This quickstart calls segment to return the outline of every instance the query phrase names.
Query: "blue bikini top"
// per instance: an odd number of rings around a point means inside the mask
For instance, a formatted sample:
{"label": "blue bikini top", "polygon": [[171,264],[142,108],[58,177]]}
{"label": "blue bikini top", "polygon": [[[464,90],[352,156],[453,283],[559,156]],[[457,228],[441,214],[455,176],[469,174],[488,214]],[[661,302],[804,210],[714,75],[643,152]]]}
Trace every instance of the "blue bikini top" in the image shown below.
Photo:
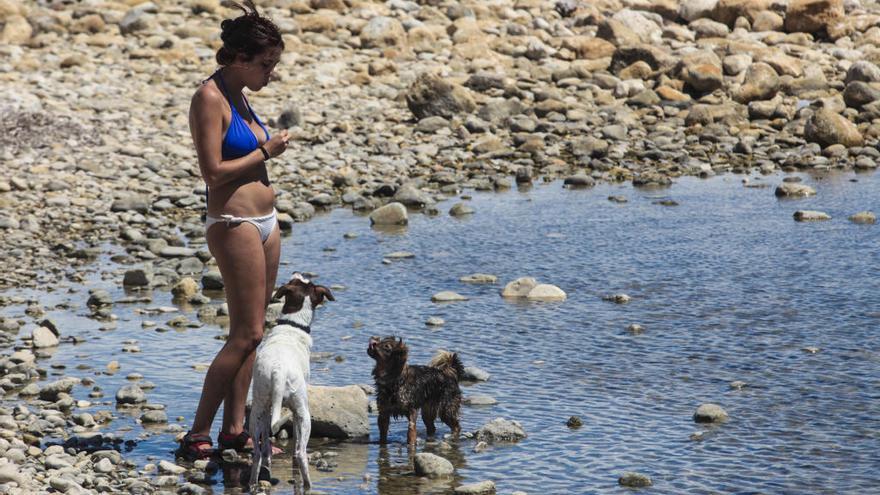
{"label": "blue bikini top", "polygon": [[[216,73],[222,92],[227,99],[231,108],[231,120],[225,136],[222,143],[222,159],[226,160],[238,158],[246,155],[252,152],[259,147],[259,142],[253,131],[244,119],[240,116],[227,91],[222,76],[219,71]],[[263,130],[268,141],[270,137],[267,129],[253,111],[245,97],[246,105],[251,115],[257,122]]]}

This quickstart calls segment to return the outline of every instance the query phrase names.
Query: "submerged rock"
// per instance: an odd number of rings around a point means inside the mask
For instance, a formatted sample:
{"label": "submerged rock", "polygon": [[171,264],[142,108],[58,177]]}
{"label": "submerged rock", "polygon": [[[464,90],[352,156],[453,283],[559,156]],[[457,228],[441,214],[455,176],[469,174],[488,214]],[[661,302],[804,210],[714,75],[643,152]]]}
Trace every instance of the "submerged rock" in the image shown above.
{"label": "submerged rock", "polygon": [[450,461],[437,455],[424,452],[416,454],[414,460],[414,467],[416,475],[431,478],[450,477],[454,472],[454,467]]}
{"label": "submerged rock", "polygon": [[693,421],[700,423],[716,423],[725,421],[729,418],[727,413],[720,405],[709,403],[699,405],[693,416]]}

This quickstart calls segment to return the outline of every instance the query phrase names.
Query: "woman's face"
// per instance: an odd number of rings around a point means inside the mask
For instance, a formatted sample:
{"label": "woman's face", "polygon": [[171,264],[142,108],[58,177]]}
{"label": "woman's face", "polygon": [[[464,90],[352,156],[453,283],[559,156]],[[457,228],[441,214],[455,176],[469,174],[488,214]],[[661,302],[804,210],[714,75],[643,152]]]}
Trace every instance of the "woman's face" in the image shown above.
{"label": "woman's face", "polygon": [[237,64],[243,78],[246,87],[252,91],[257,91],[263,88],[269,83],[270,77],[280,59],[282,48],[279,46],[268,49],[257,55],[252,59],[248,61],[241,61]]}

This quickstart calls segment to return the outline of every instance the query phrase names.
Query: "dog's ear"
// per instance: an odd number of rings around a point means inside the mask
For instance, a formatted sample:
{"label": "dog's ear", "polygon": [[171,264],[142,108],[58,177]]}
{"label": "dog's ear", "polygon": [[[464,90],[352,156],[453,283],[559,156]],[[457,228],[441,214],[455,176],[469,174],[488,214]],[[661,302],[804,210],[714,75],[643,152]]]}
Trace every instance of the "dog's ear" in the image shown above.
{"label": "dog's ear", "polygon": [[288,284],[284,284],[277,289],[272,298],[277,300],[278,299],[285,296],[291,292],[291,290]]}
{"label": "dog's ear", "polygon": [[324,299],[331,301],[336,301],[330,289],[324,286],[320,285],[315,285],[312,290],[312,301],[313,307],[315,307],[322,303]]}

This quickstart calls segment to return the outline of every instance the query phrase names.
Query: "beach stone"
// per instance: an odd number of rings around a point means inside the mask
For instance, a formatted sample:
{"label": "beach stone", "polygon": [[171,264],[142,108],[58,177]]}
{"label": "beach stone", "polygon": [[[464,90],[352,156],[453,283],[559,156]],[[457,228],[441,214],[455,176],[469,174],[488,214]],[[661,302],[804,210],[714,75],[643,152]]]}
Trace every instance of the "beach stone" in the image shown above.
{"label": "beach stone", "polygon": [[41,326],[34,329],[32,333],[32,344],[35,349],[54,347],[59,344],[59,340],[55,332],[46,327]]}
{"label": "beach stone", "polygon": [[876,218],[875,214],[869,211],[863,211],[850,216],[849,219],[852,222],[858,224],[872,224],[876,223]]}
{"label": "beach stone", "polygon": [[693,420],[698,423],[716,423],[725,421],[728,419],[728,415],[722,407],[716,404],[708,403],[699,406],[693,416]]}
{"label": "beach stone", "polygon": [[454,467],[450,461],[437,455],[424,452],[416,454],[414,458],[414,467],[416,475],[431,478],[447,477],[452,475],[454,471]]}
{"label": "beach stone", "polygon": [[528,293],[526,297],[527,299],[535,301],[564,301],[567,296],[565,292],[557,286],[548,284],[539,284],[532,288]]}
{"label": "beach stone", "polygon": [[593,187],[596,183],[593,178],[585,174],[577,174],[575,175],[566,177],[563,184],[571,187]]}
{"label": "beach stone", "polygon": [[199,293],[199,286],[196,281],[189,277],[183,277],[172,287],[171,292],[175,297],[183,299],[188,299]]}
{"label": "beach stone", "polygon": [[758,62],[749,66],[746,72],[744,80],[746,81],[732,96],[737,102],[745,104],[755,100],[767,100],[775,96],[779,87],[779,76],[775,69],[767,63],[762,62]]}
{"label": "beach stone", "polygon": [[698,92],[703,93],[711,92],[722,87],[723,83],[723,76],[721,67],[717,65],[705,63],[701,64],[685,66],[681,72],[681,78],[692,88]]}
{"label": "beach stone", "polygon": [[368,418],[368,397],[360,386],[352,385],[342,387],[314,386],[309,385],[308,390],[310,411],[312,423],[312,435],[316,437],[323,437],[341,439],[357,439],[369,437],[370,428]]}
{"label": "beach stone", "polygon": [[113,301],[111,296],[109,292],[103,289],[91,289],[89,292],[90,296],[87,302],[87,306],[93,306],[98,307],[112,305]]}
{"label": "beach stone", "polygon": [[380,48],[392,46],[399,46],[404,44],[406,39],[406,33],[400,22],[394,18],[382,16],[376,16],[371,19],[361,31],[359,35],[362,48]]}
{"label": "beach stone", "polygon": [[571,416],[566,422],[566,426],[570,428],[579,428],[583,426],[583,422],[581,418],[577,416]]}
{"label": "beach stone", "polygon": [[29,41],[33,33],[33,28],[26,18],[20,15],[13,15],[6,18],[2,32],[0,32],[0,43],[11,45],[23,45]]}
{"label": "beach stone", "polygon": [[442,291],[435,294],[431,297],[432,302],[451,302],[466,301],[470,299],[462,295],[452,291]]}
{"label": "beach stone", "polygon": [[621,293],[617,294],[614,294],[603,296],[603,300],[604,300],[618,304],[625,304],[630,302],[631,298],[629,295]]}
{"label": "beach stone", "polygon": [[144,265],[143,267],[132,269],[126,271],[123,280],[123,285],[130,287],[142,287],[151,285],[153,277],[153,270],[151,265]]}
{"label": "beach stone", "polygon": [[756,14],[751,26],[752,30],[756,32],[777,31],[781,31],[784,25],[784,21],[783,17],[773,11],[765,10]]}
{"label": "beach stone", "polygon": [[489,380],[491,375],[486,371],[474,366],[467,366],[464,368],[464,372],[461,379],[464,381],[481,382]]}
{"label": "beach stone", "polygon": [[224,287],[224,285],[221,273],[218,271],[210,271],[203,274],[201,280],[202,287],[206,290],[222,290]]}
{"label": "beach stone", "polygon": [[116,394],[116,400],[117,404],[141,404],[146,402],[146,396],[139,386],[134,384],[126,385],[119,389]]}
{"label": "beach stone", "polygon": [[468,90],[462,86],[449,82],[434,74],[423,72],[409,88],[405,95],[407,106],[417,119],[421,119],[432,116],[440,116],[448,119],[459,113],[471,113],[477,108]]}
{"label": "beach stone", "polygon": [[168,420],[167,415],[164,411],[160,410],[151,410],[146,412],[139,418],[143,424],[156,424],[167,423]]}
{"label": "beach stone", "polygon": [[498,404],[498,400],[491,396],[483,394],[470,394],[463,399],[463,403],[468,405],[475,406],[485,406],[494,405]]}
{"label": "beach stone", "polygon": [[75,385],[79,384],[79,379],[68,377],[47,384],[40,388],[39,395],[40,399],[45,401],[54,402],[58,400],[60,394],[69,394]]}
{"label": "beach stone", "polygon": [[722,23],[728,26],[733,26],[735,22],[739,17],[743,17],[750,21],[754,19],[758,13],[768,10],[771,4],[771,0],[719,0],[712,12],[711,16],[714,20]]}
{"label": "beach stone", "polygon": [[775,193],[776,197],[807,197],[816,195],[816,190],[808,185],[796,183],[784,182],[776,188]]}
{"label": "beach stone", "polygon": [[463,276],[459,278],[459,281],[465,283],[474,283],[478,284],[485,283],[497,283],[497,276],[489,274],[476,273],[469,275]]}
{"label": "beach stone", "polygon": [[111,205],[111,211],[117,212],[134,211],[141,213],[147,213],[149,210],[151,202],[149,197],[140,195],[128,195],[114,201]]}
{"label": "beach stone", "polygon": [[445,324],[445,322],[442,318],[434,316],[430,316],[432,317],[427,318],[425,322],[426,326],[441,326]]}
{"label": "beach stone", "polygon": [[815,33],[826,29],[829,25],[845,16],[843,4],[843,0],[792,0],[787,4],[784,27],[787,32],[798,32]]}
{"label": "beach stone", "polygon": [[857,60],[846,70],[846,75],[843,82],[848,85],[853,82],[880,82],[880,67],[869,61],[863,60]]}
{"label": "beach stone", "polygon": [[694,21],[698,19],[710,17],[715,8],[718,3],[718,0],[682,0],[680,3],[678,13],[683,19],[689,22]]}
{"label": "beach stone", "polygon": [[473,433],[475,437],[478,441],[486,441],[487,443],[506,442],[515,442],[527,437],[526,433],[523,429],[519,422],[502,418],[496,418],[484,425]]}
{"label": "beach stone", "polygon": [[158,254],[164,258],[185,258],[195,256],[198,252],[194,249],[185,247],[175,246],[168,246],[160,250]]}
{"label": "beach stone", "polygon": [[185,467],[177,465],[173,463],[166,460],[160,460],[158,464],[158,468],[160,472],[164,473],[173,474],[184,474],[187,470]]}
{"label": "beach stone", "polygon": [[804,128],[804,138],[809,142],[814,142],[824,147],[839,144],[848,147],[861,146],[864,140],[857,127],[845,117],[828,108],[823,107],[815,112],[807,122]]}
{"label": "beach stone", "polygon": [[464,203],[459,202],[454,205],[449,211],[449,215],[456,217],[464,216],[474,214],[475,212],[474,208]]}
{"label": "beach stone", "polygon": [[827,213],[819,211],[809,210],[798,210],[793,214],[794,219],[799,222],[812,221],[817,221],[830,220],[831,218]]}
{"label": "beach stone", "polygon": [[490,480],[480,481],[480,482],[464,484],[455,488],[454,493],[457,495],[494,495],[496,491],[495,483]]}
{"label": "beach stone", "polygon": [[618,478],[618,483],[622,486],[633,488],[639,488],[652,486],[652,480],[646,475],[635,472],[625,472]]}
{"label": "beach stone", "polygon": [[507,284],[501,292],[501,296],[507,298],[520,298],[527,297],[531,290],[538,285],[537,279],[530,277],[521,277]]}
{"label": "beach stone", "polygon": [[880,83],[870,83],[859,81],[848,83],[843,93],[843,97],[844,101],[848,107],[858,108],[875,101],[880,100]]}
{"label": "beach stone", "polygon": [[370,215],[371,224],[376,225],[406,225],[408,222],[408,217],[406,207],[400,203],[394,202],[376,209]]}
{"label": "beach stone", "polygon": [[0,484],[13,483],[21,485],[24,480],[21,473],[20,466],[8,461],[8,463],[0,465]]}
{"label": "beach stone", "polygon": [[103,458],[98,461],[94,464],[94,468],[95,472],[105,474],[111,473],[111,472],[115,471],[115,467],[111,461],[107,458]]}

